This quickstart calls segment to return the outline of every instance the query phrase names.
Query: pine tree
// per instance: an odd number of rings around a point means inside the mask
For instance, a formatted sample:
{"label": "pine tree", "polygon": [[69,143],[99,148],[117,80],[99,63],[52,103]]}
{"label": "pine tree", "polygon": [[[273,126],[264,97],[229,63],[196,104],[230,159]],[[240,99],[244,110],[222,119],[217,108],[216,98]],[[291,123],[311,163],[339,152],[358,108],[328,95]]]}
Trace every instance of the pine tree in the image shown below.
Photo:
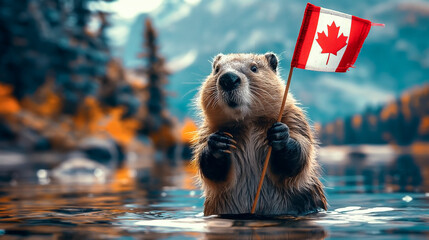
{"label": "pine tree", "polygon": [[[0,114],[0,131],[14,130],[14,135],[31,134],[33,139],[47,138],[55,144],[69,141],[75,143],[81,139],[93,134],[76,127],[76,117],[82,109],[88,109],[88,101],[100,109],[89,109],[88,113],[99,112],[102,117],[112,115],[110,107],[123,108],[122,115],[118,118],[129,118],[135,115],[140,103],[127,83],[120,64],[115,64],[111,56],[105,31],[109,27],[108,14],[102,11],[89,11],[89,4],[94,0],[75,0],[71,1],[57,0],[1,0],[0,8],[0,89],[7,89],[9,103],[17,104],[0,105],[0,113],[6,107],[15,106],[20,107],[19,111],[7,119]],[[98,21],[98,29],[89,28],[91,21]],[[89,125],[90,118],[82,119],[83,125]],[[110,74],[115,69],[120,74]],[[61,134],[61,142],[56,138]],[[72,147],[73,144],[62,144]],[[9,136],[6,141],[13,138]],[[27,117],[30,121],[24,121]]]}
{"label": "pine tree", "polygon": [[104,31],[108,25],[105,12],[97,12],[101,25],[97,33],[90,33],[87,26],[93,13],[88,9],[89,0],[79,0],[68,2],[56,0],[24,1],[5,0],[0,2],[0,46],[0,81],[13,86],[15,98],[21,99],[32,94],[50,78],[55,80],[54,90],[62,93],[64,102],[63,113],[74,114],[78,105],[85,96],[95,94],[99,85],[99,79],[105,74],[107,62],[111,59]]}
{"label": "pine tree", "polygon": [[173,122],[167,110],[166,96],[165,87],[168,82],[168,75],[170,74],[165,65],[165,58],[159,53],[159,49],[157,43],[157,33],[152,24],[153,23],[148,17],[145,21],[144,39],[145,39],[144,45],[145,53],[141,55],[147,60],[146,67],[142,70],[147,79],[147,86],[146,90],[149,96],[146,105],[148,113],[143,121],[143,127],[140,132],[149,136],[157,149],[165,152],[172,151],[172,150],[177,142],[177,138],[174,133],[174,129]]}

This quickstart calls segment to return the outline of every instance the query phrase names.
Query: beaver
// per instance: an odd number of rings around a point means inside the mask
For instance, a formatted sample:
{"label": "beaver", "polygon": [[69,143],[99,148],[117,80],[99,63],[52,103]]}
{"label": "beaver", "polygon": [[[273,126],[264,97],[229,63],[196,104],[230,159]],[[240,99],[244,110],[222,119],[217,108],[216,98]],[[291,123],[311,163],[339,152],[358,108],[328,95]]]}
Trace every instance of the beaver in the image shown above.
{"label": "beaver", "polygon": [[206,78],[199,91],[196,103],[200,113],[201,121],[193,147],[193,161],[199,169],[198,177],[201,183],[205,199],[204,208],[204,215],[243,214],[250,212],[257,189],[268,147],[273,147],[266,178],[263,184],[255,214],[262,215],[302,215],[328,208],[322,184],[319,179],[319,166],[316,160],[317,141],[303,111],[293,96],[289,93],[281,121],[276,123],[285,85],[278,73],[278,57],[272,52],[264,54],[219,54],[213,60],[211,74]]}

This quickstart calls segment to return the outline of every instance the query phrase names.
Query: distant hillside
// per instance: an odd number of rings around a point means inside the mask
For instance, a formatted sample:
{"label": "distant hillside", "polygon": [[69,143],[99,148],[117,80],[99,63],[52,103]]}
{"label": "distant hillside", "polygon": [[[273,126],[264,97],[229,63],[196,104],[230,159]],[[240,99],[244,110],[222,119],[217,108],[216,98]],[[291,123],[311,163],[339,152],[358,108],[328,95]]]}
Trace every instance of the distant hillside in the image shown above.
{"label": "distant hillside", "polygon": [[[395,0],[379,1],[375,3],[371,0],[354,1],[353,4],[339,0],[331,1],[313,1],[314,4],[351,14],[386,24],[385,28],[378,27],[371,30],[356,63],[356,68],[344,74],[314,72],[297,69],[294,73],[291,89],[297,99],[306,107],[311,119],[320,122],[328,122],[363,110],[367,105],[378,105],[393,99],[406,89],[429,81],[429,2],[399,2]],[[176,93],[169,101],[173,113],[180,117],[192,113],[189,106],[200,83],[210,72],[210,61],[218,52],[251,52],[262,53],[273,51],[279,54],[282,59],[280,65],[283,78],[288,71],[306,2],[302,1],[284,1],[280,0],[266,1],[258,0],[246,1],[242,0],[228,1],[224,0],[204,1],[166,0],[161,8],[151,15],[159,32],[161,51],[169,61],[173,60],[176,72],[171,76],[169,88]],[[145,15],[141,15],[132,26],[124,52],[123,60],[126,66],[133,68],[138,61],[137,57],[141,50],[140,42],[142,28],[141,23]]]}
{"label": "distant hillside", "polygon": [[362,144],[383,144],[390,143],[398,145],[408,145],[414,142],[419,141],[429,142],[429,83],[412,89],[403,93],[399,98],[384,105],[376,108],[368,108],[362,113],[347,117],[343,119],[342,118],[324,125],[316,125],[316,129],[319,133],[319,137],[323,145]]}

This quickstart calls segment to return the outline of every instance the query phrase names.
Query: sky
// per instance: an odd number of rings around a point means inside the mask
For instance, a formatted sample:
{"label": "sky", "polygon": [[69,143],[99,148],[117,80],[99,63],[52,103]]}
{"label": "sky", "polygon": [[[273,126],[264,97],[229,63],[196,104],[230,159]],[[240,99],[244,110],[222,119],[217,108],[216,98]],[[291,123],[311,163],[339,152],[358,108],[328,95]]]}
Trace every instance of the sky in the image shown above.
{"label": "sky", "polygon": [[[147,13],[155,10],[162,4],[163,0],[145,0],[141,1],[131,0],[119,0],[110,3],[102,2],[103,1],[95,2],[91,3],[91,8],[96,9],[101,9],[109,11],[114,13],[116,17],[124,19],[133,19],[141,13]],[[138,2],[140,4],[135,4]],[[191,1],[197,1],[193,0]]]}
{"label": "sky", "polygon": [[[144,0],[140,1],[132,0],[118,0],[113,2],[109,3],[101,1],[97,1],[91,2],[89,6],[90,10],[102,10],[108,12],[113,13],[111,21],[113,25],[109,29],[107,34],[111,41],[111,45],[114,47],[119,47],[125,44],[126,39],[128,35],[130,25],[139,14],[145,13],[149,13],[154,11],[161,6],[164,0]],[[194,4],[199,3],[201,0],[187,0],[185,1]]]}

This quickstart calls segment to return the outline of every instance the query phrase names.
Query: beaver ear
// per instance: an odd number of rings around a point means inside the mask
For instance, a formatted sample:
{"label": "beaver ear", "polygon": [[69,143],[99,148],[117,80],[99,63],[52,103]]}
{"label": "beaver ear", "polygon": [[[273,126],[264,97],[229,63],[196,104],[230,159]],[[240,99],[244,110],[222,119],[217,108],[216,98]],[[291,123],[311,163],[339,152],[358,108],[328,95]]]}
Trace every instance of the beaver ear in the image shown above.
{"label": "beaver ear", "polygon": [[277,56],[273,53],[271,52],[269,52],[265,54],[265,59],[266,57],[268,64],[269,62],[269,65],[274,72],[277,72],[278,62]]}
{"label": "beaver ear", "polygon": [[214,57],[212,65],[213,70],[214,69],[216,65],[223,55],[221,52],[220,54],[219,54],[215,57]]}

